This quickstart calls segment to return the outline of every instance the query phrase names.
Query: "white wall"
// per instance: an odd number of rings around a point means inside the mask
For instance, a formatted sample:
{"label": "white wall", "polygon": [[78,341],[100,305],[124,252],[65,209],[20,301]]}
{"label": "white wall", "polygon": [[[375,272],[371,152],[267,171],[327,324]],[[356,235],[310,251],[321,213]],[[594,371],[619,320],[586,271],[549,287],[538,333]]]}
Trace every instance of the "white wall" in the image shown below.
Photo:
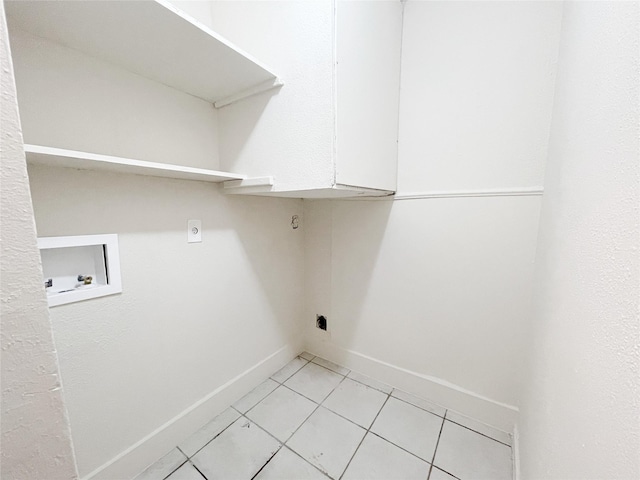
{"label": "white wall", "polygon": [[399,186],[401,192],[479,189],[542,186],[554,87],[554,74],[557,57],[561,2],[442,1],[424,2],[409,0],[406,5],[403,46]]}
{"label": "white wall", "polygon": [[[11,35],[15,61],[18,92],[21,102],[20,112],[25,134],[25,143],[35,144],[137,159],[213,169],[219,169],[217,112],[212,105],[192,96],[120,69],[76,51],[12,28]],[[32,98],[39,101],[21,101]]]}
{"label": "white wall", "polygon": [[1,247],[0,253],[1,373],[2,395],[1,428],[0,435],[2,446],[0,477],[5,480],[34,479],[71,479],[77,477],[68,420],[64,406],[57,356],[53,341],[36,238],[35,226],[28,181],[12,66],[3,5],[0,3],[0,67],[2,71],[0,89],[0,122],[2,126],[0,145],[2,156],[0,167],[1,189],[0,201]]}
{"label": "white wall", "polygon": [[[402,5],[399,0],[368,2],[326,0],[290,1],[214,1],[210,20],[214,29],[272,68],[284,81],[283,87],[219,110],[221,129],[221,162],[225,169],[245,172],[252,176],[274,176],[276,191],[288,191],[288,195],[305,197],[337,195],[335,191],[303,192],[308,189],[331,189],[335,183],[396,191],[397,132]],[[191,12],[207,23],[207,14],[188,6]],[[254,117],[255,121],[247,122],[247,117]]]}
{"label": "white wall", "polygon": [[329,0],[299,1],[216,1],[212,3],[213,29],[269,66],[285,83],[282,88],[261,94],[219,110],[221,144],[220,156],[223,169],[248,173],[252,176],[274,176],[278,190],[296,190],[331,186],[334,178],[334,94],[333,2]]}
{"label": "white wall", "polygon": [[[98,478],[131,478],[296,354],[301,346],[299,320],[302,308],[303,231],[290,228],[291,215],[303,213],[301,200],[242,198],[224,196],[218,186],[207,183],[41,167],[29,169],[38,236],[117,233],[119,238],[123,294],[51,308],[51,314],[80,476]],[[210,104],[46,42],[24,37],[16,46],[19,103],[27,113],[26,137],[43,142],[53,139],[56,146],[102,153],[130,154],[145,159],[200,165],[217,157],[216,112]],[[187,245],[187,219],[202,219],[203,243]],[[127,128],[114,135],[120,121],[139,123],[146,134]],[[200,143],[186,141],[189,134],[196,136]],[[37,69],[39,80],[30,78]]]}
{"label": "white wall", "polygon": [[[405,4],[400,109],[398,197],[409,194],[427,197],[434,192],[471,195],[458,198],[428,198],[370,202],[305,202],[307,335],[310,348],[351,366],[510,431],[517,413],[526,321],[530,306],[540,196],[473,196],[481,193],[541,188],[551,116],[562,4],[551,2],[410,2]],[[320,334],[314,327],[316,313],[328,313],[330,336]]]}
{"label": "white wall", "polygon": [[395,191],[397,187],[397,147],[400,64],[402,29],[402,4],[399,0],[365,1],[340,0],[336,2],[336,159],[335,183]]}
{"label": "white wall", "polygon": [[640,204],[639,91],[640,14],[638,2],[570,2],[565,5],[557,88],[538,247],[529,372],[525,379],[520,422],[521,477],[527,479],[640,479],[640,263],[638,252],[640,233],[638,210]]}

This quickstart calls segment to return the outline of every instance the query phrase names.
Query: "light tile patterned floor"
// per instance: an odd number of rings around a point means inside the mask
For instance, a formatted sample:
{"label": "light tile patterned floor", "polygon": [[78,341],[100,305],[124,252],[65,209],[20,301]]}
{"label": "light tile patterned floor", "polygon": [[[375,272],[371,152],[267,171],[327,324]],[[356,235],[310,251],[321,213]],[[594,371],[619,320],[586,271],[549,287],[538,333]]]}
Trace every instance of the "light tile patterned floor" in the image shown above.
{"label": "light tile patterned floor", "polygon": [[138,476],[135,480],[252,480],[327,480],[413,480],[512,480],[511,439],[508,434],[404,392],[305,352],[300,355]]}

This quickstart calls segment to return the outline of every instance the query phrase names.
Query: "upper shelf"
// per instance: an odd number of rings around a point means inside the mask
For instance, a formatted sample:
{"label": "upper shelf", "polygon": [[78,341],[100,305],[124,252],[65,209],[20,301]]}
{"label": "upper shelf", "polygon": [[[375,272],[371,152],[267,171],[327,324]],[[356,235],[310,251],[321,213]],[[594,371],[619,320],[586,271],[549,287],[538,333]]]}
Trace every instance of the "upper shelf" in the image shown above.
{"label": "upper shelf", "polygon": [[112,172],[162,177],[218,183],[230,180],[241,180],[247,177],[241,175],[205,169],[137,160],[49,147],[26,144],[24,146],[28,163],[80,169],[113,171]]}
{"label": "upper shelf", "polygon": [[266,67],[222,37],[164,0],[128,1],[76,1],[64,0],[48,1],[25,0],[4,2],[9,25],[112,63],[130,71],[208,101],[219,107],[283,84],[277,76]]}

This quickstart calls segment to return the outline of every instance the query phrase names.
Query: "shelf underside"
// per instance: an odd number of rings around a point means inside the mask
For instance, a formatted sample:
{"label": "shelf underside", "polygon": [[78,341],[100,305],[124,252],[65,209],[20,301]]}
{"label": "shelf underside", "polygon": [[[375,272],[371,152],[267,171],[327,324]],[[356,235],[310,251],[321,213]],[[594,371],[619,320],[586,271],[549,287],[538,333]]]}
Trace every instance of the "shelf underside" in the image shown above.
{"label": "shelf underside", "polygon": [[67,0],[49,1],[22,0],[4,2],[10,29],[18,28],[119,66],[132,72],[221,106],[282,84],[273,72],[223,38],[165,1],[71,1]]}
{"label": "shelf underside", "polygon": [[218,183],[231,180],[241,180],[246,176],[231,173],[205,169],[123,158],[56,148],[25,144],[25,153],[29,164],[91,170],[99,170],[120,173],[141,175]]}
{"label": "shelf underside", "polygon": [[[394,195],[394,191],[338,184],[324,188],[314,188],[298,190],[279,190],[273,185],[252,185],[250,179],[247,181],[237,181],[225,182],[224,187],[224,192],[228,194],[264,196],[291,198],[316,199],[366,198],[375,197],[384,197]],[[243,187],[244,182],[249,184]]]}

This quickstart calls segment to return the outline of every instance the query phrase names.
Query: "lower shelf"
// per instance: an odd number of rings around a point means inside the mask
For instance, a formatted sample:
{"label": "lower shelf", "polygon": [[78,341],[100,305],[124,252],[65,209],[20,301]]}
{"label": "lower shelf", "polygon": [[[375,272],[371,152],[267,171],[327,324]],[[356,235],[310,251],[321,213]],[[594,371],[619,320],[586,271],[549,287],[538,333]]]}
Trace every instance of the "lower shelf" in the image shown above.
{"label": "lower shelf", "polygon": [[217,183],[232,180],[240,180],[246,178],[246,176],[226,172],[190,167],[131,159],[43,146],[24,144],[28,164],[35,164],[80,169],[109,171],[119,173],[133,174]]}

